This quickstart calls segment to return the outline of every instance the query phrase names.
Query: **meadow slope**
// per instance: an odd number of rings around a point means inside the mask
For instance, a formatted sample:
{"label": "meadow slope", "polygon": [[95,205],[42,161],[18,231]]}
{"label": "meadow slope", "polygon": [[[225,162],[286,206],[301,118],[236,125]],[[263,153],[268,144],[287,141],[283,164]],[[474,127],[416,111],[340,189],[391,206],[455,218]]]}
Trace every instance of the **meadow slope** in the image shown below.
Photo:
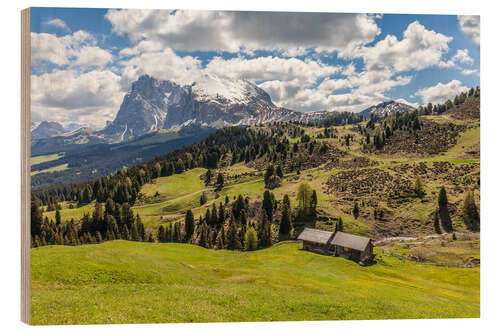
{"label": "meadow slope", "polygon": [[80,324],[247,321],[333,320],[480,317],[480,268],[447,268],[415,263],[378,254],[376,265],[364,267],[347,260],[301,251],[299,243],[282,243],[267,249],[253,252],[217,251],[186,244],[160,243],[140,243],[125,241],[113,241],[100,244],[77,246],[47,246],[31,249],[32,305],[32,324]]}

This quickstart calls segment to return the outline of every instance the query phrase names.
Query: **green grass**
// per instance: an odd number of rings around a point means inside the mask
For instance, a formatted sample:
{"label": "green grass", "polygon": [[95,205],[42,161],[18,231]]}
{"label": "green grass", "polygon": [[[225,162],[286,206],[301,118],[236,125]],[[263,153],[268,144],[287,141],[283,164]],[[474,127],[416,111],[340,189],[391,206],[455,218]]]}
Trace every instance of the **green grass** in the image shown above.
{"label": "green grass", "polygon": [[45,169],[31,172],[31,176],[42,173],[48,173],[58,171],[62,171],[68,169],[68,163],[67,163]]}
{"label": "green grass", "polygon": [[377,264],[365,268],[348,260],[301,251],[299,243],[289,243],[254,252],[215,251],[185,244],[136,243],[125,241],[115,241],[96,245],[87,245],[74,247],[50,246],[31,249],[32,324],[75,324],[187,322],[255,321],[387,319],[406,318],[439,318],[480,317],[479,268],[447,268],[421,264],[379,255]]}
{"label": "green grass", "polygon": [[202,190],[206,188],[200,178],[200,176],[206,172],[206,169],[198,168],[189,170],[181,174],[177,174],[167,177],[162,177],[155,179],[153,184],[146,184],[141,189],[141,193],[152,196],[157,192],[166,200],[168,200],[194,192]]}
{"label": "green grass", "polygon": [[45,162],[56,160],[64,156],[64,153],[54,153],[56,154],[42,155],[30,158],[30,162],[32,166],[35,165]]}
{"label": "green grass", "polygon": [[[72,217],[76,220],[81,219],[85,213],[91,213],[94,209],[94,207],[95,203],[88,204],[83,206],[74,208],[72,209],[68,208],[68,204],[67,203],[63,203],[62,205],[62,209],[60,210],[61,218],[62,221],[69,221]],[[44,217],[46,216],[50,219],[55,219],[55,211],[44,212]]]}

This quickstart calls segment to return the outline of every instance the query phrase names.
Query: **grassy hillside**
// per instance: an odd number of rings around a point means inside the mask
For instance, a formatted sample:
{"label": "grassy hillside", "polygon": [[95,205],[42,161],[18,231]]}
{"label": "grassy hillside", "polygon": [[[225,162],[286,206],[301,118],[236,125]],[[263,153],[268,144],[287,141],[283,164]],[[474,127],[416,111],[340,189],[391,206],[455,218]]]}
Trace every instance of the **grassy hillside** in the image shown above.
{"label": "grassy hillside", "polygon": [[50,246],[31,249],[32,298],[32,324],[65,324],[244,321],[329,320],[479,317],[479,268],[447,268],[421,264],[378,255],[378,263],[367,267],[342,259],[302,251],[298,243],[280,244],[264,250],[253,252],[216,251],[185,244],[138,243],[125,241],[114,241],[100,244],[71,247],[63,246]]}

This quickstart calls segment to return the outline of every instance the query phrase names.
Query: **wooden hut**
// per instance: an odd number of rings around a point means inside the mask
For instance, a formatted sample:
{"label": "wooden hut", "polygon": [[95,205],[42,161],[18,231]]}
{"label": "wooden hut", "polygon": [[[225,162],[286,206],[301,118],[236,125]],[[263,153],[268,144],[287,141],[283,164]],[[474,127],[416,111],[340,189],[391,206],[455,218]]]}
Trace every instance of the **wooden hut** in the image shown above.
{"label": "wooden hut", "polygon": [[298,237],[298,239],[303,241],[303,249],[315,252],[326,254],[332,254],[330,248],[330,243],[333,237],[334,237],[334,233],[317,229],[305,228],[302,232]]}
{"label": "wooden hut", "polygon": [[338,256],[361,263],[365,263],[373,259],[373,245],[370,238],[350,234],[338,231],[339,232],[332,232],[309,228],[305,228],[298,238],[298,239],[303,241],[303,249],[310,251],[329,255]]}
{"label": "wooden hut", "polygon": [[334,255],[342,257],[359,262],[364,262],[369,261],[373,259],[373,245],[370,238],[354,235],[338,231],[335,234],[330,244],[330,249]]}

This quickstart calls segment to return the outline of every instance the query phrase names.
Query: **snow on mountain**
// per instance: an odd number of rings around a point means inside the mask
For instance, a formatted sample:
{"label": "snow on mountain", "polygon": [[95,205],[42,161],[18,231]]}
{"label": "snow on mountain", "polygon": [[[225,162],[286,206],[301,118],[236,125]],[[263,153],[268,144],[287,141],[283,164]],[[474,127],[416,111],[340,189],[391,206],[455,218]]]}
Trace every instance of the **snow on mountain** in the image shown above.
{"label": "snow on mountain", "polygon": [[191,84],[183,85],[167,80],[158,80],[147,75],[142,76],[132,84],[132,90],[126,94],[115,120],[107,125],[102,133],[120,141],[162,129],[178,128],[194,124],[210,127],[249,125],[280,121],[301,121],[305,122],[320,119],[326,116],[325,111],[317,113],[307,113],[290,110],[275,106],[266,92],[249,81],[230,79],[207,74],[199,78]]}
{"label": "snow on mountain", "polygon": [[406,104],[394,101],[387,101],[389,102],[384,102],[370,107],[366,109],[361,112],[365,117],[370,118],[374,116],[379,117],[384,117],[390,115],[394,113],[398,113],[410,111],[414,111],[415,109],[414,107]]}

